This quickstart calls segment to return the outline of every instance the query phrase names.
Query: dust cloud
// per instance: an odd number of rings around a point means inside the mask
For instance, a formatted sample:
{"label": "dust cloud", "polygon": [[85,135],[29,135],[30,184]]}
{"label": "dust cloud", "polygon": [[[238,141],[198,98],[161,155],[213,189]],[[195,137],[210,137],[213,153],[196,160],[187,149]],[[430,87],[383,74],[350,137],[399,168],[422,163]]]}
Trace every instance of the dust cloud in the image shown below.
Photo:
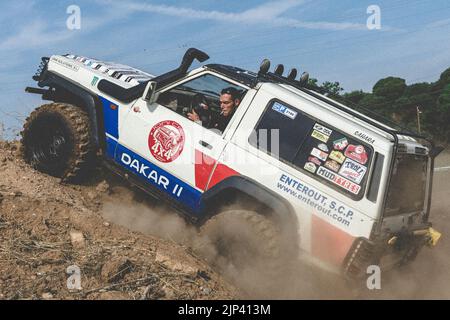
{"label": "dust cloud", "polygon": [[[197,229],[178,215],[170,208],[155,204],[150,201],[142,201],[142,194],[133,192],[126,188],[115,188],[114,196],[105,201],[101,211],[104,219],[113,223],[124,226],[131,230],[173,241],[181,245],[191,248],[200,257],[206,261],[228,281],[239,289],[242,299],[320,299],[327,298],[325,293],[329,292],[330,286],[338,287],[342,286],[340,279],[335,280],[328,277],[326,282],[319,278],[314,271],[295,261],[283,261],[276,264],[276,270],[272,267],[269,272],[266,267],[274,261],[251,261],[245,255],[239,256],[240,264],[237,266],[220,254],[217,246],[212,244],[208,237],[200,235]],[[247,243],[260,241],[260,239],[252,234],[242,222],[230,216],[225,218],[220,222],[221,232],[225,232],[232,241],[226,245],[226,250],[235,250],[237,246],[246,245],[239,240],[245,239]],[[342,294],[349,295],[342,289]],[[224,211],[230,208],[223,208]]]}
{"label": "dust cloud", "polygon": [[116,188],[114,190],[114,198],[108,200],[103,204],[102,215],[105,219],[119,225],[124,226],[131,230],[158,237],[175,242],[182,245],[191,246],[197,233],[195,228],[174,212],[170,208],[156,205],[149,201],[142,201],[143,194],[134,192],[125,188]]}
{"label": "dust cloud", "polygon": [[[284,261],[276,272],[267,273],[267,262],[263,262],[259,267],[248,269],[239,268],[220,256],[217,248],[198,235],[197,229],[189,224],[170,209],[146,202],[137,203],[133,197],[124,197],[125,190],[121,190],[122,198],[105,202],[102,212],[105,219],[143,233],[168,239],[192,248],[230,282],[241,290],[241,297],[245,299],[450,299],[450,241],[446,233],[450,231],[449,209],[450,205],[450,171],[439,171],[435,173],[431,218],[434,228],[444,234],[435,249],[424,248],[413,263],[400,269],[382,274],[380,290],[360,289],[365,287],[364,282],[360,288],[353,287],[340,278],[311,268],[297,261]],[[221,223],[236,241],[232,241],[232,245],[246,245],[240,240],[259,241],[248,236],[244,227],[237,222],[232,220]],[[442,164],[450,165],[450,155],[446,154]],[[241,257],[244,263],[245,257]]]}

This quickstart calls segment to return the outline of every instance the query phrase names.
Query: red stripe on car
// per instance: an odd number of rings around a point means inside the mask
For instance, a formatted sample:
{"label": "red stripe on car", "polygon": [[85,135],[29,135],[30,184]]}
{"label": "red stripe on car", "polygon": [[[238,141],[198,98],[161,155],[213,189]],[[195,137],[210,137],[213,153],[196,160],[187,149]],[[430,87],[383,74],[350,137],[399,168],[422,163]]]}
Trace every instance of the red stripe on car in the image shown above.
{"label": "red stripe on car", "polygon": [[238,172],[221,163],[217,163],[217,161],[209,156],[204,154],[200,151],[196,149],[195,156],[195,181],[196,187],[204,191],[211,188],[223,180],[229,177],[239,175]]}

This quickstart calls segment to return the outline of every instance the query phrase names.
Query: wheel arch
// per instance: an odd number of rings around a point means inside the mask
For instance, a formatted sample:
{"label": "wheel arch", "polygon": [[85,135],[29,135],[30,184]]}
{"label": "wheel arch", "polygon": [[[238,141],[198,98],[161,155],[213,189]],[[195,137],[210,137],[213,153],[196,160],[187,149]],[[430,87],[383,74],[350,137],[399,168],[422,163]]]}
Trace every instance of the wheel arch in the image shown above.
{"label": "wheel arch", "polygon": [[198,221],[200,225],[206,222],[207,220],[221,212],[220,208],[228,205],[232,205],[240,201],[240,206],[247,209],[251,209],[260,206],[262,210],[257,213],[264,215],[269,214],[284,228],[291,232],[298,233],[298,220],[293,207],[288,201],[258,182],[245,176],[232,176],[222,181],[204,193],[201,200],[201,214]]}
{"label": "wheel arch", "polygon": [[42,99],[58,102],[73,104],[81,108],[88,113],[92,132],[93,142],[96,148],[105,149],[104,125],[103,122],[102,105],[97,95],[86,90],[66,79],[50,72],[46,72],[45,79],[39,82],[39,87],[45,87],[47,86],[54,89],[48,96],[44,95]]}

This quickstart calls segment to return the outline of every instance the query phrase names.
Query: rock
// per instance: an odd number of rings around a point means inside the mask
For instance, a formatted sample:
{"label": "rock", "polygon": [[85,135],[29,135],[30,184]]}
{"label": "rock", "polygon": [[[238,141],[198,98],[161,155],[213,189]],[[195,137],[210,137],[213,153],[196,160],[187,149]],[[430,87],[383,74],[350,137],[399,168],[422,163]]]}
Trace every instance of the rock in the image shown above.
{"label": "rock", "polygon": [[202,292],[204,293],[202,294],[209,295],[210,295],[212,291],[210,288],[203,288]]}
{"label": "rock", "polygon": [[103,181],[96,187],[96,191],[100,193],[109,193],[110,188],[109,184],[105,181]]}
{"label": "rock", "polygon": [[176,258],[171,256],[165,252],[162,252],[162,250],[158,250],[156,254],[155,261],[160,263],[167,267],[169,269],[176,272],[180,272],[191,275],[196,275],[198,272],[198,268],[189,263],[189,261],[180,261]]}
{"label": "rock", "polygon": [[106,227],[109,227],[110,225],[110,223],[106,222],[105,222],[102,224]]}
{"label": "rock", "polygon": [[109,283],[114,283],[118,282],[128,273],[133,270],[133,265],[131,261],[126,258],[114,258],[111,260],[106,262],[102,267],[101,276],[103,280]]}
{"label": "rock", "polygon": [[71,232],[70,230],[70,235],[72,246],[75,248],[81,248],[85,247],[85,239],[82,232],[73,230]]}
{"label": "rock", "polygon": [[53,299],[53,295],[52,294],[47,292],[48,293],[43,293],[42,296],[42,298],[46,300]]}

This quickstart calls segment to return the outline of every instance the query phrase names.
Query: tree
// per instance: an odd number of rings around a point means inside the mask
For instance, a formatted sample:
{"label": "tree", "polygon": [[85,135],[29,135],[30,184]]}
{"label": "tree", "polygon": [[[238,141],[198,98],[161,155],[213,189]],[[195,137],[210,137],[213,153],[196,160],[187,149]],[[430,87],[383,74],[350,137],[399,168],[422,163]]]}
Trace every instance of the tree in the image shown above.
{"label": "tree", "polygon": [[371,94],[369,94],[365,93],[361,90],[357,91],[353,91],[349,93],[346,93],[342,96],[347,100],[353,102],[351,103],[359,104],[364,97]]}
{"label": "tree", "polygon": [[378,81],[373,88],[373,92],[376,96],[383,97],[391,101],[394,101],[402,96],[407,86],[405,80],[400,78],[392,77],[388,77]]}
{"label": "tree", "polygon": [[439,78],[438,82],[443,85],[443,87],[450,83],[450,68],[447,68],[440,76],[440,80]]}
{"label": "tree", "polygon": [[[418,83],[407,86],[405,79],[394,77],[388,77],[380,80],[373,86],[373,93],[366,93],[361,90],[342,94],[342,89],[339,82],[332,82],[328,81],[324,82],[319,87],[317,79],[310,78],[309,83],[310,88],[316,91],[327,95],[331,98],[380,121],[385,122],[379,115],[389,118],[393,120],[402,127],[406,126],[412,129],[416,128],[417,124],[417,107],[419,107],[421,112],[421,121],[422,129],[436,138],[440,140],[446,140],[450,141],[450,67],[440,75],[439,80],[433,83]],[[388,124],[395,127],[395,124]]]}
{"label": "tree", "polygon": [[437,128],[438,133],[442,135],[440,138],[445,138],[448,142],[450,139],[450,125],[449,121],[450,117],[450,83],[444,89],[442,93],[437,100],[437,106],[436,111],[438,115],[438,118],[436,122]]}
{"label": "tree", "polygon": [[417,108],[419,107],[421,111],[424,115],[432,110],[435,104],[433,97],[429,94],[431,87],[429,83],[418,83],[406,87],[402,96],[393,102],[392,111],[396,113],[399,116],[397,118],[401,120],[402,124],[415,127],[417,126]]}
{"label": "tree", "polygon": [[362,98],[359,104],[363,107],[374,112],[380,113],[386,115],[390,114],[388,112],[389,106],[391,105],[390,103],[385,97],[379,96],[373,94],[369,94]]}
{"label": "tree", "polygon": [[312,89],[313,90],[318,91],[319,87],[318,84],[318,80],[314,78],[309,78],[308,83],[308,87]]}
{"label": "tree", "polygon": [[409,97],[412,96],[423,94],[428,94],[431,90],[431,85],[428,83],[416,83],[418,84],[413,84],[409,86],[407,86],[404,92],[404,95]]}
{"label": "tree", "polygon": [[340,94],[344,89],[341,87],[339,82],[333,82],[325,81],[321,86],[324,91],[331,96],[339,96]]}

